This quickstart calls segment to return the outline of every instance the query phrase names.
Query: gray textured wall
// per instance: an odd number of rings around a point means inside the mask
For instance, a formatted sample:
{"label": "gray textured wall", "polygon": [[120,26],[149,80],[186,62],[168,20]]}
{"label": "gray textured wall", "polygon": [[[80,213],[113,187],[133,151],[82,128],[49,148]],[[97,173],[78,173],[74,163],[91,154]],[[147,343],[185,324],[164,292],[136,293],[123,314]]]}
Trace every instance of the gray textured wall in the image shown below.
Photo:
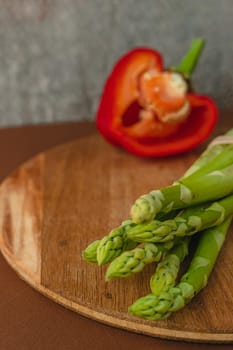
{"label": "gray textured wall", "polygon": [[207,43],[197,71],[194,76],[196,90],[214,97],[221,109],[233,109],[233,72],[232,68],[233,52],[233,0],[146,0],[142,1],[122,0],[0,0],[0,125],[8,125],[67,120],[76,120],[93,119],[95,111],[104,81],[113,64],[117,58],[132,47],[142,45],[155,47],[164,54],[166,66],[178,63],[193,37],[206,37]]}

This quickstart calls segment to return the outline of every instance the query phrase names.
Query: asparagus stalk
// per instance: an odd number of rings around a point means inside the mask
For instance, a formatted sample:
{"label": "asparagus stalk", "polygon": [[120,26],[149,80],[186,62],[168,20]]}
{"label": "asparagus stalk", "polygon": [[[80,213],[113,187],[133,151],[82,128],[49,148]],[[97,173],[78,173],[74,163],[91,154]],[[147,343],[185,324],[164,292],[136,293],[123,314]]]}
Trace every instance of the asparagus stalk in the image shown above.
{"label": "asparagus stalk", "polygon": [[138,224],[143,222],[152,220],[158,212],[163,211],[167,212],[178,209],[183,209],[198,204],[218,199],[233,193],[233,178],[232,174],[233,170],[233,164],[223,169],[211,172],[207,174],[198,177],[196,176],[191,176],[183,179],[171,186],[165,187],[160,190],[156,190],[140,197],[136,201],[131,210],[132,221]]}
{"label": "asparagus stalk", "polygon": [[102,265],[112,261],[113,260],[123,252],[124,250],[129,249],[133,249],[139,243],[132,242],[129,240],[125,240],[126,232],[127,230],[135,225],[131,220],[126,220],[118,227],[112,230],[108,235],[103,237],[100,241],[97,248],[97,261],[99,265]]}
{"label": "asparagus stalk", "polygon": [[[206,170],[206,165],[219,155],[228,145],[226,144],[216,144],[208,148],[207,146],[207,148],[200,156],[190,167],[185,173],[183,176],[183,178],[187,177],[195,173],[201,169],[201,168],[205,167],[205,174],[206,172],[210,172],[208,168]],[[224,135],[227,136],[233,136],[233,129],[231,129]],[[221,167],[217,168],[220,169],[220,168]]]}
{"label": "asparagus stalk", "polygon": [[155,273],[151,276],[150,283],[150,287],[153,294],[158,295],[162,292],[164,292],[175,285],[176,279],[179,272],[180,266],[183,261],[188,253],[188,249],[190,238],[186,237],[174,246],[157,266]]}
{"label": "asparagus stalk", "polygon": [[172,220],[168,220],[161,222],[157,220],[154,220],[147,224],[140,224],[133,227],[127,231],[127,238],[139,242],[147,242],[160,243],[172,240],[177,237],[189,236],[210,227],[218,225],[224,221],[233,211],[233,194],[208,205],[201,205],[189,208],[183,211]]}
{"label": "asparagus stalk", "polygon": [[[206,165],[208,165],[208,163],[213,161],[227,146],[228,145],[222,144],[218,144],[211,147],[207,148],[200,156],[185,173],[183,177],[182,178],[186,177],[190,177],[189,176],[197,173],[200,169],[204,167],[208,174],[208,167],[206,170]],[[232,130],[232,136],[233,134],[233,128]]]}
{"label": "asparagus stalk", "polygon": [[[194,177],[199,177],[205,174],[211,173],[213,171],[220,170],[233,164],[233,145],[232,144],[228,145],[220,145],[216,146],[214,153],[216,154],[211,160],[209,154],[208,158],[208,162],[191,174],[190,172],[188,173],[190,178],[196,176]],[[222,150],[217,154],[216,153],[217,149]],[[188,177],[187,174],[186,172],[186,177]],[[211,150],[208,151],[211,152]]]}
{"label": "asparagus stalk", "polygon": [[[83,259],[90,263],[94,263],[96,264],[98,263],[97,256],[97,250],[100,244],[101,240],[98,240],[91,242],[85,249],[82,253],[82,255]],[[138,244],[139,243],[132,241],[128,240],[126,241],[125,239],[124,243],[122,240],[122,248],[120,249],[118,247],[118,250],[129,250],[135,248]],[[114,259],[116,254],[118,254],[116,251],[114,256],[111,251],[111,257],[110,255],[106,258],[106,262],[110,262]],[[112,246],[108,249],[112,251],[113,247],[114,246]],[[109,238],[110,240],[112,239],[110,238]],[[107,254],[109,253],[107,252],[106,252]]]}
{"label": "asparagus stalk", "polygon": [[175,241],[171,241],[171,242],[163,244],[159,244],[147,243],[142,247],[137,247],[131,251],[127,251],[123,252],[120,256],[113,260],[109,266],[106,272],[106,276],[105,277],[107,281],[114,278],[123,278],[128,277],[134,274],[139,272],[143,269],[145,265],[150,263],[159,261],[173,246],[175,243]]}
{"label": "asparagus stalk", "polygon": [[96,240],[92,242],[85,248],[85,249],[82,253],[82,258],[88,262],[93,263],[97,263],[97,248],[99,244],[100,240]]}
{"label": "asparagus stalk", "polygon": [[188,270],[183,276],[179,284],[175,287],[170,288],[167,292],[163,292],[159,295],[150,294],[136,300],[134,304],[129,307],[129,312],[136,316],[151,320],[158,320],[166,318],[173,312],[180,310],[182,308],[198,293],[206,286],[210,275],[214,267],[215,263],[224,241],[233,216],[231,216],[219,226],[205,230],[202,234],[195,253]]}

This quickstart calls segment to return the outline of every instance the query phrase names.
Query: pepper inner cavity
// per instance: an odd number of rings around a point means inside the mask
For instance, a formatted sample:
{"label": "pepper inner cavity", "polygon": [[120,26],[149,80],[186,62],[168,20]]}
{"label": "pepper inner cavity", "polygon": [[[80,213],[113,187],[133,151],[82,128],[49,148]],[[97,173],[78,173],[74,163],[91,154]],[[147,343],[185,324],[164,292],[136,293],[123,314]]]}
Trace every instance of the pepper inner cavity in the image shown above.
{"label": "pepper inner cavity", "polygon": [[138,81],[138,98],[133,103],[129,105],[122,117],[122,123],[127,133],[136,138],[141,139],[151,137],[156,137],[161,138],[169,136],[175,133],[187,118],[190,111],[190,105],[187,96],[187,92],[188,88],[187,83],[184,79],[181,74],[174,72],[167,72],[169,71],[159,72],[154,69],[152,69],[140,75]]}

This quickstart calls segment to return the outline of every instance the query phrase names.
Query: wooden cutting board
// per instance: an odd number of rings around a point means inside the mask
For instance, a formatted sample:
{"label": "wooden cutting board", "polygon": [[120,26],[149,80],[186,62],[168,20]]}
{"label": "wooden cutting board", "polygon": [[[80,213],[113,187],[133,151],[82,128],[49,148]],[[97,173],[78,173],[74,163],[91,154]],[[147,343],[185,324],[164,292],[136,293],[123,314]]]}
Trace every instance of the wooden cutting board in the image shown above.
{"label": "wooden cutting board", "polygon": [[129,216],[130,206],[138,196],[153,189],[170,184],[181,176],[196,157],[194,153],[183,156],[154,160],[138,159],[108,144],[98,135],[94,134],[57,147],[39,155],[22,165],[3,182],[0,188],[0,246],[2,253],[10,264],[23,279],[39,291],[55,301],[81,314],[107,324],[136,332],[160,337],[205,342],[233,342],[233,241],[232,232],[228,232],[228,236],[208,285],[189,305],[166,320],[158,322],[145,321],[132,316],[127,313],[128,306],[139,297],[149,293],[149,279],[154,270],[154,265],[147,266],[143,272],[130,278],[105,283],[104,278],[106,267],[99,267],[82,261],[81,253],[88,243],[103,236]]}

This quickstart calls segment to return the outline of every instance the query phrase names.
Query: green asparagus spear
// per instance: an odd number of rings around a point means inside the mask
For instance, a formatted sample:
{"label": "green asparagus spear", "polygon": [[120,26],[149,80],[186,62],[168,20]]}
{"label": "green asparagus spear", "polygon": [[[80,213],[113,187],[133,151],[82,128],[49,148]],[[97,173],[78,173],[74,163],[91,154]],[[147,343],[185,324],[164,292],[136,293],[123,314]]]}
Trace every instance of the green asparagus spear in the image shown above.
{"label": "green asparagus spear", "polygon": [[[231,145],[219,146],[221,145],[217,145],[222,149],[220,153],[216,155],[213,159],[207,158],[209,159],[207,163],[200,168],[195,170],[195,172],[191,174],[189,172],[189,180],[193,177],[199,177],[206,174],[211,173],[211,172],[223,169],[233,164],[233,144],[229,144]],[[187,179],[187,175],[186,173],[186,177]]]}
{"label": "green asparagus spear", "polygon": [[208,174],[203,175],[199,177],[192,176],[182,179],[176,184],[153,191],[146,195],[144,195],[137,199],[131,210],[132,221],[138,224],[143,222],[152,220],[158,212],[163,211],[168,212],[172,210],[187,208],[194,205],[218,199],[233,193],[233,165],[232,165],[221,170],[214,171]]}
{"label": "green asparagus spear", "polygon": [[182,212],[172,220],[168,220],[161,222],[157,220],[153,220],[147,224],[140,224],[135,226],[128,230],[126,234],[128,239],[138,242],[147,242],[160,243],[172,240],[176,237],[189,236],[210,227],[218,225],[224,221],[233,211],[233,195],[231,195],[208,205],[201,205],[194,207],[188,208]]}
{"label": "green asparagus spear", "polygon": [[[101,240],[97,240],[92,242],[85,248],[85,249],[82,254],[84,260],[85,260],[90,263],[93,263],[97,264],[98,263],[97,258],[97,250]],[[128,240],[123,243],[122,241],[122,251],[135,248],[138,244],[139,243],[132,241]],[[111,259],[109,256],[108,260],[105,261],[110,262],[114,259],[114,255],[112,255]]]}
{"label": "green asparagus spear", "polygon": [[130,228],[131,228],[136,225],[130,220],[128,220],[123,222],[120,226],[114,229],[106,236],[105,236],[101,239],[97,248],[97,261],[99,265],[102,265],[107,263],[111,261],[121,254],[124,250],[129,249],[133,249],[138,244],[125,239],[126,231]]}
{"label": "green asparagus spear", "polygon": [[175,287],[170,288],[167,292],[164,292],[159,295],[150,294],[139,299],[129,308],[129,312],[136,316],[151,320],[158,320],[166,318],[173,312],[177,311],[184,307],[198,292],[206,286],[210,275],[214,267],[216,260],[224,241],[233,216],[230,216],[227,220],[220,225],[206,230],[200,235],[200,239],[195,253],[188,270],[183,276],[179,284]]}
{"label": "green asparagus spear", "polygon": [[174,246],[157,266],[155,272],[152,276],[150,280],[150,287],[153,294],[158,295],[162,292],[164,292],[175,285],[176,279],[180,269],[180,265],[188,253],[188,248],[190,240],[190,237],[186,237]]}
{"label": "green asparagus spear", "polygon": [[[231,155],[226,157],[223,158],[225,159],[218,158],[216,162],[216,157],[222,153],[227,147],[228,149],[228,144],[217,144],[207,148],[185,173],[183,177],[187,177],[194,174],[195,172],[195,176],[199,174],[206,174],[214,170],[218,170],[223,168],[233,163],[231,162],[232,157]],[[233,136],[233,129],[231,129],[224,135],[227,136]],[[212,161],[214,161],[210,167],[208,167]],[[214,165],[213,167],[213,163],[215,163]],[[201,173],[200,169],[202,169]]]}
{"label": "green asparagus spear", "polygon": [[100,240],[95,240],[86,247],[82,254],[84,260],[88,261],[86,262],[97,263],[97,248],[99,244]]}
{"label": "green asparagus spear", "polygon": [[126,251],[122,253],[122,254],[112,261],[108,268],[106,272],[106,280],[108,280],[119,277],[123,278],[128,277],[134,274],[139,272],[143,269],[145,265],[150,263],[159,261],[174,245],[175,241],[171,241],[171,242],[163,244],[159,244],[147,243],[142,247],[138,247],[130,251]]}

